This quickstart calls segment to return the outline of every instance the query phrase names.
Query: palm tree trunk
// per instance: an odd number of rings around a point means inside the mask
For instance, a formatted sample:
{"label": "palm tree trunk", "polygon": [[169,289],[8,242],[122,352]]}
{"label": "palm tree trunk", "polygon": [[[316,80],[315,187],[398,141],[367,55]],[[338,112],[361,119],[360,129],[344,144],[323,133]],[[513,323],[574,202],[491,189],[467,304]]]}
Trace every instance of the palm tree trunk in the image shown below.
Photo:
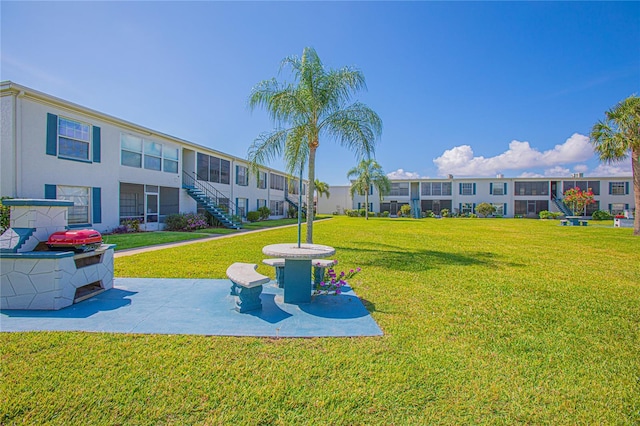
{"label": "palm tree trunk", "polygon": [[635,203],[634,226],[634,235],[640,236],[640,148],[632,149],[632,169],[634,189]]}
{"label": "palm tree trunk", "polygon": [[315,165],[316,147],[310,147],[309,156],[308,172],[308,176],[309,186],[307,190],[307,224],[306,243],[311,244],[313,243],[313,226],[314,212],[313,195],[315,191]]}
{"label": "palm tree trunk", "polygon": [[365,219],[368,220],[368,194],[369,190],[365,191]]}

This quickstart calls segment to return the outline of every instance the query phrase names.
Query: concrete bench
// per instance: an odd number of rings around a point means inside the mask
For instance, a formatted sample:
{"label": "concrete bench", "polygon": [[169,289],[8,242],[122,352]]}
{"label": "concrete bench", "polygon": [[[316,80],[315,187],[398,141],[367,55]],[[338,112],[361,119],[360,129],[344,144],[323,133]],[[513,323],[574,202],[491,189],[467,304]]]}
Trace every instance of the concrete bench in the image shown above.
{"label": "concrete bench", "polygon": [[276,278],[277,283],[279,288],[284,288],[284,273],[285,259],[279,258],[273,258],[269,259],[264,259],[263,262],[265,264],[275,268]]}
{"label": "concrete bench", "polygon": [[[335,260],[321,259],[313,259],[312,261],[314,280],[314,284],[317,285],[323,280],[325,268],[333,266],[336,262]],[[285,264],[285,259],[279,258],[274,258],[270,259],[264,259],[263,263],[275,268],[276,274],[276,280],[278,283],[278,287],[284,288]]]}
{"label": "concrete bench", "polygon": [[562,226],[567,226],[569,223],[569,221],[565,219],[564,219],[560,220],[561,227]]}
{"label": "concrete bench", "polygon": [[239,312],[245,312],[253,310],[261,309],[262,305],[260,298],[262,291],[262,285],[269,282],[271,278],[258,273],[256,264],[242,263],[235,263],[227,268],[226,272],[227,276],[232,282],[231,291],[231,295],[237,296],[235,309]]}
{"label": "concrete bench", "polygon": [[312,259],[312,264],[314,272],[314,285],[319,285],[323,281],[324,277],[324,272],[325,268],[331,267],[336,264],[336,260],[326,259]]}

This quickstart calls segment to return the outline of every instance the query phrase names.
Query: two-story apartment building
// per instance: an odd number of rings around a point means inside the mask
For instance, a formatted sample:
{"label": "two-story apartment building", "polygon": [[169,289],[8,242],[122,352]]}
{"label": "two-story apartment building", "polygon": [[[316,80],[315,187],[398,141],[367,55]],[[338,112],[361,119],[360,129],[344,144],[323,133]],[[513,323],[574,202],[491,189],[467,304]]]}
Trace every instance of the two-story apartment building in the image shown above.
{"label": "two-story apartment building", "polygon": [[[455,178],[451,175],[442,179],[392,180],[391,191],[381,198],[374,188],[370,189],[368,210],[375,212],[387,211],[392,215],[396,215],[402,205],[409,205],[413,215],[428,211],[440,214],[444,208],[453,213],[466,214],[475,213],[477,205],[484,202],[491,204],[496,208],[495,215],[506,217],[537,217],[540,212],[546,210],[554,212],[561,211],[558,204],[566,190],[577,187],[583,190],[591,189],[594,194],[595,203],[587,206],[582,214],[589,217],[595,210],[605,210],[615,214],[635,209],[632,177],[584,177],[581,173],[569,177],[545,178],[505,178],[502,174],[492,178]],[[365,208],[365,195],[354,195],[351,208],[356,209]]]}
{"label": "two-story apartment building", "polygon": [[288,209],[286,192],[296,192],[299,185],[288,185],[287,173],[261,166],[258,176],[249,174],[249,165],[246,160],[93,110],[12,82],[2,82],[0,90],[1,125],[0,142],[0,196],[16,198],[55,199],[71,200],[75,203],[69,212],[69,224],[90,225],[102,232],[111,230],[125,220],[137,219],[145,230],[159,229],[167,215],[182,212],[195,212],[204,208],[185,187],[196,186],[208,194],[208,198],[231,214],[246,218],[246,213],[268,205],[274,217],[283,217]]}

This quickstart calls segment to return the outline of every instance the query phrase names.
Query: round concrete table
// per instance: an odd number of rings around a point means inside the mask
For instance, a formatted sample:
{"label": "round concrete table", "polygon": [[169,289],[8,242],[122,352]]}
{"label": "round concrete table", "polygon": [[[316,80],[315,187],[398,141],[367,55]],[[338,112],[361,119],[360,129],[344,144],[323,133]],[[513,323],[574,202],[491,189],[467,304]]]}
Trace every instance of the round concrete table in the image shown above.
{"label": "round concrete table", "polygon": [[285,259],[284,274],[284,303],[309,303],[311,299],[312,288],[311,269],[311,260],[314,259],[328,257],[335,254],[335,249],[329,246],[314,244],[301,244],[299,248],[297,243],[285,243],[265,246],[262,251],[265,255]]}

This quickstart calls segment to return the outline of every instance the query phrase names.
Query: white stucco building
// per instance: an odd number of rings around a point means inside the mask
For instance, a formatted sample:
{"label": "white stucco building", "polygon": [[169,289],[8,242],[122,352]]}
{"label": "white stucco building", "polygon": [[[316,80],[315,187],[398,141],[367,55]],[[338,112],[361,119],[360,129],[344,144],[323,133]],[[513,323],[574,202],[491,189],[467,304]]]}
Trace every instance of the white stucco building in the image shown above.
{"label": "white stucco building", "polygon": [[290,187],[291,194],[297,193],[298,184],[287,185],[286,173],[265,167],[261,168],[258,177],[249,174],[247,161],[204,146],[180,139],[49,95],[12,82],[1,82],[0,196],[16,198],[49,199],[65,199],[75,202],[69,213],[69,225],[89,225],[102,232],[109,231],[127,219],[138,220],[146,230],[160,229],[167,214],[202,211],[208,201],[233,215],[242,217],[261,206],[269,206],[273,217],[283,217],[287,210],[285,191]]}
{"label": "white stucco building", "polygon": [[[484,202],[491,204],[496,208],[496,215],[507,217],[537,217],[540,212],[546,210],[554,212],[562,211],[561,199],[566,190],[577,187],[583,190],[590,188],[593,192],[596,203],[586,207],[582,215],[589,216],[596,210],[606,210],[613,214],[635,210],[632,177],[586,177],[581,174],[576,174],[570,177],[540,178],[505,178],[502,174],[492,178],[456,178],[452,176],[440,179],[393,180],[390,193],[382,197],[371,187],[369,198],[369,211],[376,212],[388,211],[392,215],[396,215],[402,205],[409,204],[413,215],[428,211],[438,214],[444,209],[461,214],[475,213],[477,205]],[[344,203],[343,208],[359,209],[365,207],[365,195],[356,195],[350,203]],[[333,199],[334,190],[339,195],[345,187],[330,187],[332,197],[324,202],[331,206],[342,201],[340,197]]]}

